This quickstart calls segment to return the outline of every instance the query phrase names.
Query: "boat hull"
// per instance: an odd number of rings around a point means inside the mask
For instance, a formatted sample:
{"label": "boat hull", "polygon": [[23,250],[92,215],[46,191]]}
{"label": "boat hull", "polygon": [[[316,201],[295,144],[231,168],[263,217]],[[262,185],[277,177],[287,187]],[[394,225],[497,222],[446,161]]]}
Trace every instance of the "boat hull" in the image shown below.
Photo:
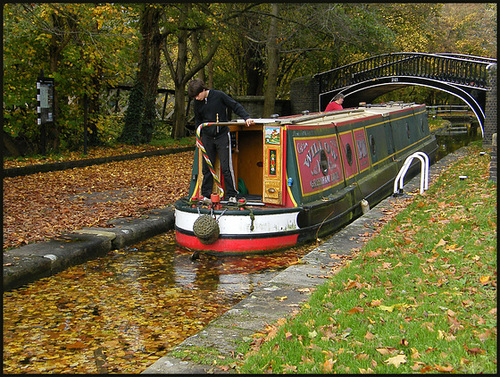
{"label": "boat hull", "polygon": [[[224,202],[207,205],[200,200],[201,170],[201,153],[196,153],[189,196],[175,202],[175,227],[177,244],[187,249],[215,255],[241,255],[271,252],[316,240],[329,235],[362,214],[361,201],[366,200],[372,207],[393,193],[394,181],[406,158],[417,151],[426,153],[433,164],[437,150],[436,140],[429,132],[425,105],[407,105],[348,110],[333,115],[321,113],[307,117],[285,119],[280,122],[268,119],[261,125],[245,128],[232,124],[229,128],[236,133],[236,144],[232,146],[234,164],[238,169],[236,176],[243,179],[250,192],[242,195],[248,202],[237,205]],[[198,218],[207,214],[215,219],[217,237],[208,241],[195,232],[194,225]],[[421,171],[419,161],[415,159],[406,173],[407,180]]]}
{"label": "boat hull", "polygon": [[[300,231],[297,220],[300,209],[280,209],[268,210],[256,208],[249,210],[226,206],[224,209],[214,210],[210,208],[190,207],[188,197],[175,203],[176,242],[189,250],[204,252],[215,255],[234,255],[256,253],[265,253],[297,245]],[[212,214],[217,220],[220,232],[218,239],[210,244],[203,244],[194,232],[193,225],[198,216]]]}

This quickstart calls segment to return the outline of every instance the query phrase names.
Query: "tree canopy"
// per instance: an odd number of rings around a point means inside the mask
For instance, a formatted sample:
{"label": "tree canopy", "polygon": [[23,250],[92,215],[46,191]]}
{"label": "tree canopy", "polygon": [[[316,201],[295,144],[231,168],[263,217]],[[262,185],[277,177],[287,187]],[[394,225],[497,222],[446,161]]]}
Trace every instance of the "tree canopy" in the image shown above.
{"label": "tree canopy", "polygon": [[[291,81],[300,77],[311,75],[375,55],[400,51],[410,52],[455,53],[496,58],[497,5],[493,3],[349,3],[137,3],[6,3],[3,9],[4,118],[3,137],[24,146],[23,153],[40,153],[40,127],[37,123],[36,102],[36,80],[41,70],[55,81],[56,92],[55,121],[48,129],[49,150],[76,149],[82,144],[84,99],[88,99],[88,127],[91,143],[114,142],[119,136],[128,143],[150,142],[158,126],[158,105],[155,101],[158,87],[175,90],[174,114],[168,127],[171,137],[182,138],[187,120],[185,88],[190,78],[201,77],[211,87],[226,91],[232,95],[263,95],[266,99],[266,113],[272,113],[275,99],[288,99]],[[134,88],[126,102],[127,110],[120,113],[113,112],[108,97],[109,90],[118,87]]]}

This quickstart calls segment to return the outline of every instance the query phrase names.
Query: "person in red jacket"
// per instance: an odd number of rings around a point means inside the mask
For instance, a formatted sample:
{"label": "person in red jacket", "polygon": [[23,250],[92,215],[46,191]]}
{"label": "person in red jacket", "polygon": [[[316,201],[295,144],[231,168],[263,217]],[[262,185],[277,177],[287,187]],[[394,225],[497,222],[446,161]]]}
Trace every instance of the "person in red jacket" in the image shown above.
{"label": "person in red jacket", "polygon": [[[195,100],[194,106],[195,122],[196,127],[203,123],[212,122],[228,122],[228,116],[227,111],[230,109],[239,116],[244,119],[247,127],[255,123],[242,105],[220,90],[208,89],[203,81],[199,79],[194,79],[188,85],[188,95]],[[214,165],[217,154],[218,154],[225,186],[225,196],[228,201],[233,203],[237,203],[237,189],[235,182],[231,153],[231,138],[228,125],[218,126],[204,127],[201,131],[201,135],[202,143],[210,160]],[[211,197],[213,181],[213,177],[205,160],[203,158],[203,180],[201,188],[202,195],[207,199]]]}
{"label": "person in red jacket", "polygon": [[325,112],[337,110],[342,110],[343,108],[342,104],[344,100],[344,95],[340,93],[338,94],[337,94],[327,106],[325,110]]}

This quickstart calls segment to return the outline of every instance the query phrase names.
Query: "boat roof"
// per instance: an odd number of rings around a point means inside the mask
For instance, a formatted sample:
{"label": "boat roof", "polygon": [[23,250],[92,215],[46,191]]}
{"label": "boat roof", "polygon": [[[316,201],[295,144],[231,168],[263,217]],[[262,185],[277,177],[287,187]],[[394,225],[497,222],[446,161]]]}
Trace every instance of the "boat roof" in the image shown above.
{"label": "boat roof", "polygon": [[[288,116],[273,118],[252,118],[257,125],[267,125],[271,124],[282,125],[290,124],[301,125],[323,125],[365,118],[370,116],[379,115],[386,116],[395,111],[399,111],[405,108],[412,107],[421,107],[421,104],[397,102],[390,102],[386,104],[364,105],[359,107],[327,112],[307,113],[308,114]],[[244,123],[244,120],[239,120],[235,123]]]}

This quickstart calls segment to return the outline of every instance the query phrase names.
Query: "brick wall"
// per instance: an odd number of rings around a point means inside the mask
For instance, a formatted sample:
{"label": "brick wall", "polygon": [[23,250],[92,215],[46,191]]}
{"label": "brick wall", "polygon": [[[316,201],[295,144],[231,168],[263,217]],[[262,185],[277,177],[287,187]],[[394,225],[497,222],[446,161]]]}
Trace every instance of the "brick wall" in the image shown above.
{"label": "brick wall", "polygon": [[319,83],[311,76],[305,76],[294,80],[291,84],[290,90],[291,112],[293,114],[299,114],[307,110],[311,112],[315,112],[319,111]]}
{"label": "brick wall", "polygon": [[490,154],[491,158],[490,167],[489,179],[495,182],[497,182],[497,133],[494,133],[492,137],[491,151]]}
{"label": "brick wall", "polygon": [[[263,114],[264,96],[234,96],[233,98],[242,105],[252,118],[262,118]],[[290,105],[290,101],[277,99],[275,101],[274,113],[284,116],[291,115]],[[236,114],[231,114],[232,118],[237,118]]]}
{"label": "brick wall", "polygon": [[488,87],[490,88],[486,94],[485,120],[484,131],[483,146],[486,148],[490,148],[491,161],[490,168],[490,180],[497,181],[497,125],[498,121],[497,116],[497,64],[492,64],[488,70]]}
{"label": "brick wall", "polygon": [[483,145],[486,147],[490,147],[492,143],[492,138],[493,134],[497,132],[497,64],[492,64],[488,70],[488,85],[489,89],[486,94],[485,118],[484,129],[484,134]]}

